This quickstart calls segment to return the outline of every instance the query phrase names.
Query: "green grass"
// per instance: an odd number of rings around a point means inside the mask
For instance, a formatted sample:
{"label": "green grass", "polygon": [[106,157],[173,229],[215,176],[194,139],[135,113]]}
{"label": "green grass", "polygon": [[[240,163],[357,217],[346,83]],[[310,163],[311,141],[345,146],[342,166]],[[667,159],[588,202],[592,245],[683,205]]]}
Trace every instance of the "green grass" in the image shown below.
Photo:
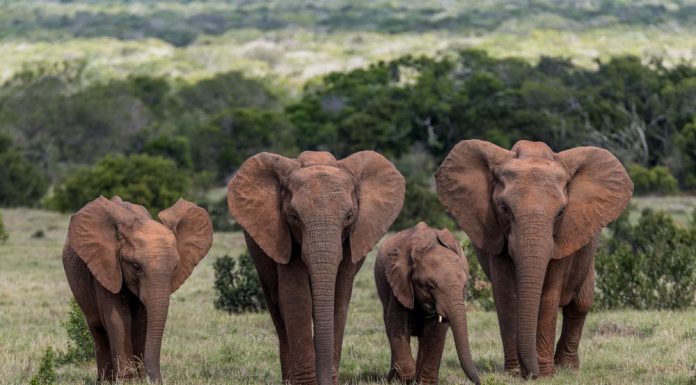
{"label": "green grass", "polygon": [[[67,348],[67,336],[60,324],[68,317],[70,293],[60,259],[69,215],[26,209],[3,209],[2,213],[10,238],[0,249],[0,384],[26,384],[38,369],[42,355],[49,346],[59,351]],[[280,383],[276,336],[267,313],[230,315],[213,308],[213,262],[217,256],[240,253],[245,248],[241,233],[216,233],[211,253],[196,269],[190,279],[173,295],[162,352],[162,370],[167,384],[275,384]],[[554,379],[539,380],[539,384],[693,384],[696,379],[696,309],[679,312],[654,312],[618,311],[590,313],[581,345],[582,368],[579,372],[559,371]],[[341,377],[343,383],[360,384],[383,384],[389,361],[389,352],[372,275],[374,255],[370,254],[356,281],[345,338]],[[501,373],[502,353],[496,317],[493,312],[471,311],[469,316],[472,353],[480,369],[485,384],[523,384],[522,380]],[[90,363],[62,366],[57,371],[59,384],[92,384],[96,376],[96,365]],[[458,365],[451,337],[447,343],[440,379],[443,384],[464,383],[466,378]],[[45,233],[43,238],[31,238],[39,229]]]}

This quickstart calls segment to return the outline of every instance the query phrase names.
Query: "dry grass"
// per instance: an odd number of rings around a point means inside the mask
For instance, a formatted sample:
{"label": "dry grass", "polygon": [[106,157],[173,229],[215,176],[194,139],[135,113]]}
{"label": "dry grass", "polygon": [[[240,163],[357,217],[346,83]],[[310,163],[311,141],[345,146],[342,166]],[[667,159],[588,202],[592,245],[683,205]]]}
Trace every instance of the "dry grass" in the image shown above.
{"label": "dry grass", "polygon": [[[279,368],[274,330],[266,313],[229,315],[213,309],[213,276],[212,263],[216,257],[229,253],[235,255],[244,248],[240,233],[215,234],[214,248],[192,276],[173,297],[162,353],[163,373],[167,384],[279,384]],[[67,215],[24,209],[11,209],[2,211],[11,238],[0,249],[0,384],[25,384],[38,367],[42,353],[48,345],[63,351],[68,338],[60,325],[67,317],[70,294],[60,260],[60,256],[68,219]],[[692,384],[696,381],[696,309],[682,312],[646,312],[628,311],[594,312],[589,316],[581,346],[582,369],[578,372],[561,371],[552,379],[539,380],[539,384]],[[345,341],[341,377],[343,383],[360,384],[382,383],[389,364],[389,353],[372,276],[373,255],[370,255],[356,282]],[[501,373],[502,354],[495,313],[475,311],[469,314],[473,354],[486,384],[522,384],[521,380]],[[64,366],[58,369],[59,384],[93,384],[96,372],[94,363]],[[449,339],[440,377],[443,384],[464,383],[466,378],[458,366],[453,344]],[[44,230],[45,238],[30,238],[38,230]]]}

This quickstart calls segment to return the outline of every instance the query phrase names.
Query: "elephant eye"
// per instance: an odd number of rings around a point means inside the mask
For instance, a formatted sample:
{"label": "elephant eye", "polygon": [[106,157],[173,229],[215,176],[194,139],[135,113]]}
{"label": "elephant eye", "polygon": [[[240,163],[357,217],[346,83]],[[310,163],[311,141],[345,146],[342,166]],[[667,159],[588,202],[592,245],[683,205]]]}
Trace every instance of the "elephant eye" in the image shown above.
{"label": "elephant eye", "polygon": [[433,291],[431,290],[435,290],[436,286],[431,282],[426,282],[426,284],[425,285],[427,289]]}
{"label": "elephant eye", "polygon": [[135,262],[131,262],[130,265],[131,269],[137,274],[141,274],[142,273],[142,269],[141,265]]}
{"label": "elephant eye", "polygon": [[352,210],[350,211],[348,211],[347,215],[346,213],[345,221],[348,222],[353,219],[353,214]]}
{"label": "elephant eye", "polygon": [[557,215],[557,219],[556,217],[557,220],[563,219],[562,218],[565,212],[565,207],[561,209]]}
{"label": "elephant eye", "polygon": [[509,207],[506,203],[501,203],[500,206],[501,210],[504,214],[506,216],[509,218],[512,218],[512,213]]}
{"label": "elephant eye", "polygon": [[300,221],[299,215],[295,211],[291,211],[289,214],[289,217],[292,222],[299,223]]}

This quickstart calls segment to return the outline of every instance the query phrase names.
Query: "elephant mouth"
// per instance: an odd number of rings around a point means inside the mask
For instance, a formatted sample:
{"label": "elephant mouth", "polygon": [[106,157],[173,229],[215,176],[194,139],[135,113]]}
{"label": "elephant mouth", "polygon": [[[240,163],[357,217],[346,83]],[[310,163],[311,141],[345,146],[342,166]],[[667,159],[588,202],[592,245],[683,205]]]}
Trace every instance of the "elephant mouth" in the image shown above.
{"label": "elephant mouth", "polygon": [[437,319],[439,323],[448,323],[449,321],[446,317],[438,313],[434,312],[432,312],[425,317],[428,319],[438,318]]}

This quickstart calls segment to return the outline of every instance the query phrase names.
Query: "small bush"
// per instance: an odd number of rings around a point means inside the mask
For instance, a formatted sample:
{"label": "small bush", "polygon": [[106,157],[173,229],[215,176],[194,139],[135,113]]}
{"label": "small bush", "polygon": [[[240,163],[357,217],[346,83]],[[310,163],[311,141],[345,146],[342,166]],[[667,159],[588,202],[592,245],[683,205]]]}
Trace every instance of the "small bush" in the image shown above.
{"label": "small bush", "polygon": [[173,160],[161,157],[154,157],[147,155],[108,155],[103,158],[93,167],[80,170],[68,177],[62,185],[57,187],[54,195],[48,202],[49,207],[63,211],[74,211],[78,210],[90,201],[101,195],[108,197],[118,195],[125,200],[144,205],[152,215],[170,206],[180,197],[186,195],[190,186],[189,175],[177,167]]}
{"label": "small bush", "polygon": [[488,311],[496,309],[493,297],[492,286],[481,266],[479,262],[472,244],[468,240],[462,244],[462,246],[468,261],[469,267],[469,273],[468,300],[470,304],[479,309]]}
{"label": "small bush", "polygon": [[67,352],[60,354],[60,364],[73,363],[78,363],[87,361],[93,359],[95,355],[93,347],[93,340],[86,321],[84,314],[75,300],[71,299],[70,304],[69,319],[62,324],[69,338]]}
{"label": "small bush", "polygon": [[9,235],[6,231],[4,227],[3,219],[2,217],[2,213],[0,213],[0,243],[2,243],[6,241],[9,237]]}
{"label": "small bush", "polygon": [[597,306],[604,308],[669,309],[682,309],[696,304],[696,252],[696,227],[682,228],[676,225],[671,217],[665,213],[645,209],[636,225],[631,225],[628,219],[628,212],[608,227],[613,235],[609,239],[605,239],[598,252],[596,260],[597,282]]}
{"label": "small bush", "polygon": [[245,252],[236,259],[227,255],[219,258],[214,262],[215,278],[214,286],[218,295],[215,300],[215,308],[231,313],[254,312],[260,311],[266,308],[266,303],[257,273],[255,269],[254,264],[249,255]]}
{"label": "small bush", "polygon": [[34,164],[30,163],[20,151],[13,144],[11,139],[3,135],[0,135],[0,176],[0,206],[32,206],[36,205],[46,192],[48,185],[46,178]]}
{"label": "small bush", "polygon": [[178,167],[185,169],[191,169],[193,164],[192,161],[190,146],[188,138],[181,136],[169,136],[163,135],[151,139],[145,143],[142,153],[153,156],[160,156],[171,159],[176,163]]}
{"label": "small bush", "polygon": [[55,384],[57,380],[56,365],[56,356],[52,348],[48,347],[45,351],[43,356],[37,373],[31,378],[30,383],[32,385],[51,385]]}
{"label": "small bush", "polygon": [[635,193],[639,195],[654,193],[667,195],[679,192],[678,186],[678,182],[674,176],[668,171],[667,167],[662,166],[658,166],[648,169],[642,166],[635,164],[631,164],[626,168],[634,184]]}

